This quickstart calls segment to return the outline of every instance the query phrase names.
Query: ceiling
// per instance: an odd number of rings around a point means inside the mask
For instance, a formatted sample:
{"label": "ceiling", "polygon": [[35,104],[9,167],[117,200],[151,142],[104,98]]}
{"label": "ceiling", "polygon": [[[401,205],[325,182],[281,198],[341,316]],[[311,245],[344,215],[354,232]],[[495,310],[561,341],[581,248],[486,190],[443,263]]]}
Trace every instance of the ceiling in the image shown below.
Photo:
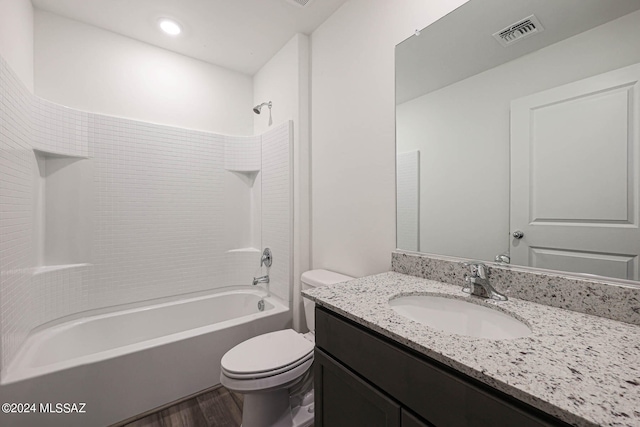
{"label": "ceiling", "polygon": [[[303,8],[289,0],[31,0],[35,8],[48,11],[188,56],[250,75],[254,74],[297,33],[310,34],[347,0],[312,0]],[[168,36],[159,30],[157,20],[162,17],[173,18],[182,25],[183,33],[175,37]]]}
{"label": "ceiling", "polygon": [[[640,9],[640,0],[617,0],[613,1],[593,0],[471,0],[423,30],[416,36],[412,36],[396,47],[396,103],[399,104],[464,79],[585,31],[632,12]],[[493,38],[492,34],[534,13],[544,27],[543,32],[504,48]]]}

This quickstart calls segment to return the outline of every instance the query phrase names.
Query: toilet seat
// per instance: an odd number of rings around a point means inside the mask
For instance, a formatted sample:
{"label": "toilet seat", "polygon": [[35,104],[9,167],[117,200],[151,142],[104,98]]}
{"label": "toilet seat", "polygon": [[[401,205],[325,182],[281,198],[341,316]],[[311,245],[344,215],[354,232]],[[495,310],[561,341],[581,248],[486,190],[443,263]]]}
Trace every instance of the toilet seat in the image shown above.
{"label": "toilet seat", "polygon": [[224,355],[221,361],[222,372],[227,377],[240,380],[245,379],[260,379],[280,374],[291,370],[313,359],[314,344],[302,335],[291,329],[287,329],[257,336],[241,343],[230,350]]}
{"label": "toilet seat", "polygon": [[273,370],[261,372],[251,373],[242,373],[230,372],[222,368],[223,374],[230,378],[242,380],[243,379],[258,379],[265,378],[277,375],[291,370],[299,366],[309,360],[313,361],[313,351],[302,358],[289,365],[278,368]]}
{"label": "toilet seat", "polygon": [[221,372],[220,379],[222,384],[229,390],[242,393],[262,393],[269,392],[273,390],[286,389],[293,386],[299,382],[304,378],[304,374],[309,371],[313,362],[313,357],[304,362],[288,370],[275,375],[268,376],[261,378],[250,378],[238,379],[229,377],[224,371]]}

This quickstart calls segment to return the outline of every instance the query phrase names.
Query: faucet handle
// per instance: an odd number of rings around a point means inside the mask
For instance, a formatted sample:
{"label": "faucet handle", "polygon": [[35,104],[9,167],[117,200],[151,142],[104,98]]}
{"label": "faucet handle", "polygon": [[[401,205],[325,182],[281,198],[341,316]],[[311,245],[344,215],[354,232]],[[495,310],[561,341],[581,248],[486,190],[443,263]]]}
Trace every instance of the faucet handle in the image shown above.
{"label": "faucet handle", "polygon": [[269,248],[265,248],[262,255],[261,260],[260,266],[262,267],[264,265],[269,268],[271,267],[273,260],[272,252]]}
{"label": "faucet handle", "polygon": [[478,263],[476,266],[478,276],[483,279],[485,279],[487,278],[488,268],[485,264],[481,263]]}
{"label": "faucet handle", "polygon": [[486,279],[487,277],[488,268],[487,267],[484,263],[480,262],[466,262],[462,265],[469,267],[471,271],[472,277],[477,277],[479,278]]}
{"label": "faucet handle", "polygon": [[509,264],[510,262],[510,257],[508,253],[503,253],[495,256],[494,261],[506,264]]}

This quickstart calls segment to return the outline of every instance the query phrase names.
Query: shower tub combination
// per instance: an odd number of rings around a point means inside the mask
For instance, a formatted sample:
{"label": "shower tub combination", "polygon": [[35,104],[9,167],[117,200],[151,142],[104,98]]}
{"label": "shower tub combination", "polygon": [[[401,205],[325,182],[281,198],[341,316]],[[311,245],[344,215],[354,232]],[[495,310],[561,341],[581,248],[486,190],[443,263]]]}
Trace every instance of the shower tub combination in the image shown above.
{"label": "shower tub combination", "polygon": [[[39,413],[21,414],[0,414],[0,425],[32,426],[36,425],[59,426],[107,426],[220,383],[220,360],[226,351],[250,337],[289,327],[291,318],[288,307],[275,297],[269,297],[260,289],[241,289],[205,295],[68,320],[39,328],[32,333],[2,375],[0,402],[36,403]],[[83,413],[40,413],[41,403],[56,409],[56,404],[85,404]]]}

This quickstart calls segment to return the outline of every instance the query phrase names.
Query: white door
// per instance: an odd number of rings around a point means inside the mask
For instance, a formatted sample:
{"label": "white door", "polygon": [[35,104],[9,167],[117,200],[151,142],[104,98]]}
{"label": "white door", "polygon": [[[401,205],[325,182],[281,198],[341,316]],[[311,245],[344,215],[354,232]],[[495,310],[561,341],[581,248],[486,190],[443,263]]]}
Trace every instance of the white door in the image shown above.
{"label": "white door", "polygon": [[639,206],[640,114],[640,63],[515,100],[511,104],[511,233],[522,231],[522,239],[511,237],[510,256],[513,264],[557,270],[594,274],[638,281],[638,258],[640,253]]}

